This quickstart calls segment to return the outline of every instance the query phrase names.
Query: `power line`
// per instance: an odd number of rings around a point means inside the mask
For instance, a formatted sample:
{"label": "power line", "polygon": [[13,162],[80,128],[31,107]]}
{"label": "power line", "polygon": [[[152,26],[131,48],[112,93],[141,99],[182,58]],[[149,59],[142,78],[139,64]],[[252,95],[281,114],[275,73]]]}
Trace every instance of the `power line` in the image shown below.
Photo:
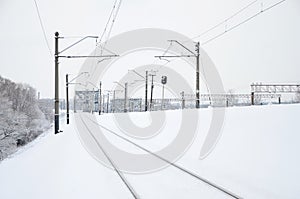
{"label": "power line", "polygon": [[107,36],[106,39],[106,43],[107,41],[110,37],[111,32],[114,24],[116,20],[117,16],[119,12],[122,1],[123,0],[120,0],[116,11],[113,17],[112,23]]}
{"label": "power line", "polygon": [[[106,36],[104,44],[101,47],[101,53],[103,53],[103,50],[107,49],[105,48],[110,37],[112,30],[113,27],[119,11],[122,1],[123,0],[119,0],[119,4],[118,5],[115,4],[114,8],[116,8],[116,11],[111,13],[113,13],[113,18],[112,18],[110,27],[108,32]],[[116,7],[117,6],[117,9]]]}
{"label": "power line", "polygon": [[[247,9],[258,1],[259,0],[255,0],[253,1],[244,7],[242,8],[232,15],[228,17],[221,22],[213,26],[200,34],[199,35],[192,38],[190,39],[193,40],[197,38],[199,38],[220,26],[225,23],[229,20],[233,18]],[[167,61],[167,63],[159,67],[159,69],[163,66],[164,66],[177,59],[179,58],[176,58],[170,61],[166,59],[163,59]],[[169,47],[164,51],[163,56],[168,53],[168,52],[170,49],[172,43],[170,43]],[[185,41],[181,41],[184,43],[188,41],[191,41],[189,40]],[[154,64],[157,59],[152,63]]]}
{"label": "power line", "polygon": [[[98,43],[98,44],[102,42],[102,40],[106,33],[107,33],[105,40],[105,42],[103,46],[104,46],[103,49],[104,48],[109,38],[110,38],[110,35],[112,31],[112,29],[116,19],[119,12],[122,1],[123,0],[115,0],[114,4],[109,16],[108,20],[106,24],[103,32]],[[109,29],[108,29],[109,23],[110,25]],[[108,30],[108,33],[107,31]]]}
{"label": "power line", "polygon": [[39,19],[40,25],[42,29],[43,35],[45,41],[51,57],[52,57],[53,53],[52,55],[52,51],[51,49],[47,38],[46,33],[41,17],[39,10],[38,5],[36,1],[37,0],[34,0],[35,5],[37,13]]}
{"label": "power line", "polygon": [[256,0],[252,1],[252,2],[241,9],[239,10],[235,13],[227,18],[221,22],[212,27],[207,30],[203,32],[199,35],[192,38],[191,39],[193,40],[197,38],[202,37],[202,36],[207,34],[209,32],[215,29],[225,23],[229,20],[233,18],[247,9],[258,1],[259,0]]}
{"label": "power line", "polygon": [[207,44],[214,40],[231,31],[232,30],[233,30],[240,26],[256,17],[265,12],[273,8],[286,1],[287,0],[282,0],[264,9],[262,9],[257,13],[251,16],[239,23],[226,30],[223,32],[204,42],[202,42],[202,46]]}
{"label": "power line", "polygon": [[98,43],[102,43],[101,42],[105,34],[109,23],[113,14],[114,10],[116,6],[116,4],[118,0],[115,0],[114,4],[109,16],[108,20],[106,24],[103,32]]}
{"label": "power line", "polygon": [[[97,47],[100,43],[100,55],[102,55],[104,50],[105,50],[110,53],[115,55],[117,54],[113,52],[105,47],[109,38],[116,18],[120,8],[122,0],[119,0],[119,4],[117,6],[118,0],[115,0],[112,9],[110,13],[107,21],[103,31],[100,37],[99,41],[96,41],[96,47],[94,53],[95,56],[97,53]],[[106,58],[99,61],[95,59],[94,62],[93,67],[91,70],[94,72],[92,73],[93,75],[97,68],[97,64],[101,62],[102,61],[106,60]],[[105,41],[103,45],[101,45],[101,43],[106,33],[107,33],[107,35],[105,39]],[[112,24],[109,26],[109,25],[112,20]],[[107,31],[107,30],[108,30],[108,34]],[[108,29],[109,28],[109,31]]]}

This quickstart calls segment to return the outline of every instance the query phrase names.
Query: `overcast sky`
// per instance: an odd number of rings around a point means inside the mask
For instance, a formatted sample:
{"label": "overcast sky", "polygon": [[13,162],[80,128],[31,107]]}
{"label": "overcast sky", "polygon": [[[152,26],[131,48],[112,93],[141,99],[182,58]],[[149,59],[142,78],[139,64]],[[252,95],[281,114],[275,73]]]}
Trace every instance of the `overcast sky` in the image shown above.
{"label": "overcast sky", "polygon": [[[300,83],[300,60],[299,56],[300,48],[300,0],[288,0],[282,4],[257,17],[245,24],[208,44],[203,47],[215,64],[221,76],[226,90],[234,89],[238,92],[249,92],[249,85],[253,82],[296,83]],[[1,56],[0,75],[17,82],[28,83],[40,91],[42,97],[54,97],[54,63],[44,39],[33,0],[0,0],[0,52]],[[123,0],[120,11],[112,31],[112,36],[128,31],[140,28],[158,28],[169,29],[183,34],[189,37],[193,37],[223,20],[254,0],[186,0],[182,1],[176,0]],[[101,35],[114,2],[113,0],[37,0],[40,12],[52,52],[54,48],[54,32],[59,31],[62,36],[72,36]],[[60,66],[61,81],[59,85],[64,86],[64,77],[66,73],[76,74],[84,60],[62,60]],[[69,51],[70,54],[87,55],[95,48],[95,40],[88,40]],[[70,39],[61,41],[61,48],[75,41]],[[264,7],[279,0],[265,0],[258,3],[263,2]],[[61,96],[64,97],[64,89],[61,89]],[[237,21],[243,18],[236,17]]]}

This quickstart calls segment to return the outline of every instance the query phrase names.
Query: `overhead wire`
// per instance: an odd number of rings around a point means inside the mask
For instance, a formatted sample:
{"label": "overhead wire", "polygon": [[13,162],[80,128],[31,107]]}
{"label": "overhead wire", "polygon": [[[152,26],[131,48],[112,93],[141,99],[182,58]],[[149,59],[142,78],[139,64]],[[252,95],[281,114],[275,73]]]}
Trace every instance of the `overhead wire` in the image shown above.
{"label": "overhead wire", "polygon": [[40,13],[38,5],[36,0],[34,0],[35,6],[37,13],[39,21],[43,34],[44,39],[47,46],[47,48],[51,57],[52,57],[53,53],[52,55],[52,51],[49,44],[46,34],[45,27],[44,27],[42,19]]}
{"label": "overhead wire", "polygon": [[[261,2],[261,8],[259,12],[251,16],[239,23],[235,25],[228,29],[227,28],[226,26],[225,31],[211,38],[206,41],[201,43],[202,46],[207,44],[211,42],[225,34],[233,30],[263,13],[286,1],[287,0],[282,0],[264,9],[263,6],[263,2]],[[205,31],[199,35],[195,37],[192,38],[192,40],[200,37],[200,38],[223,24],[227,22],[239,14],[243,12],[258,1],[259,0],[254,0],[256,1],[253,1],[249,4],[244,7],[237,12],[232,15],[221,22]],[[200,56],[200,62],[204,79],[206,79],[205,76],[205,72],[202,61],[202,56]],[[206,81],[204,81],[205,85],[208,90],[208,93],[210,89],[209,88]],[[187,41],[182,41],[185,42]]]}
{"label": "overhead wire", "polygon": [[[97,52],[98,48],[97,48],[99,44],[100,50],[100,55],[103,55],[103,51],[105,50],[110,53],[116,55],[116,53],[115,53],[110,50],[106,48],[107,41],[109,40],[111,32],[120,8],[122,1],[123,0],[115,0],[111,11],[108,18],[107,22],[101,35],[99,40],[97,41],[96,42],[96,48],[94,52],[94,54],[98,54]],[[97,60],[95,59],[93,70],[93,71],[92,75],[96,70],[98,62],[99,63],[108,59]],[[105,42],[102,46],[101,43],[102,42],[106,34]],[[111,24],[109,28],[109,26],[110,22]],[[108,29],[108,33],[107,31]]]}
{"label": "overhead wire", "polygon": [[111,11],[108,19],[102,34],[101,35],[98,43],[101,43],[104,36],[106,32],[108,26],[110,22],[111,18],[113,15],[114,9],[115,11],[116,4],[118,0],[115,0],[113,7]]}
{"label": "overhead wire", "polygon": [[119,3],[117,7],[116,11],[113,16],[112,22],[108,33],[106,38],[105,45],[110,37],[113,27],[118,15],[122,1],[123,0],[119,0]]}
{"label": "overhead wire", "polygon": [[236,12],[232,15],[223,20],[219,23],[213,26],[200,34],[199,35],[192,38],[190,39],[193,40],[197,38],[201,37],[205,35],[211,31],[215,29],[225,23],[233,18],[243,12],[257,2],[259,0],[255,0],[253,1]]}
{"label": "overhead wire", "polygon": [[[104,30],[101,36],[99,43],[100,43],[105,35],[106,32],[109,24],[113,16],[113,19],[104,44],[104,45],[101,47],[105,47],[106,43],[110,36],[113,25],[115,21],[117,15],[119,11],[122,0],[120,0],[119,4],[117,5],[118,0],[117,2],[117,0],[115,2]],[[254,0],[233,14],[214,26],[203,32],[199,35],[192,38],[192,40],[201,37],[205,35],[211,31],[224,24],[230,20],[243,12],[253,5],[258,2],[258,0]],[[234,29],[250,20],[263,12],[268,10],[277,5],[287,0],[283,0],[278,3],[260,11],[260,12],[238,24],[232,27],[220,34],[202,43],[202,46],[210,42],[228,32]],[[175,60],[177,59],[175,59],[168,61],[157,69],[161,69],[161,67],[166,65]],[[169,50],[170,46],[169,46],[164,53],[164,56]],[[114,13],[116,7],[116,5],[118,10]],[[151,64],[153,64],[157,61],[155,61]]]}
{"label": "overhead wire", "polygon": [[[228,29],[226,25],[226,27],[225,31],[203,42],[201,42],[202,47],[203,46],[211,42],[225,34],[251,20],[257,16],[265,12],[282,3],[286,1],[287,0],[282,0],[264,9],[261,5],[261,10],[257,13],[251,16],[239,23],[233,26]],[[198,35],[192,38],[192,40],[197,39],[195,38],[200,38],[220,26],[224,24],[225,24],[232,19],[245,11],[253,5],[258,2],[258,0],[254,0],[230,16],[223,20],[219,23]],[[102,51],[105,47],[106,43],[109,38],[116,18],[119,11],[122,0],[120,0],[120,1],[117,7],[117,4],[118,0],[116,0],[114,4],[113,8],[110,14],[109,19],[101,36],[99,43],[101,42],[107,30],[109,24],[112,18],[113,18],[112,22],[107,35],[106,40],[103,46],[102,47]],[[168,62],[158,68],[159,69],[177,59],[174,59]],[[167,54],[171,46],[170,46],[165,50],[164,55]],[[151,64],[155,65],[153,64],[158,60],[156,60]],[[203,72],[204,74],[204,70],[203,68]],[[116,13],[115,11],[116,8]],[[182,41],[185,42],[187,41]]]}
{"label": "overhead wire", "polygon": [[[167,54],[170,49],[172,45],[172,42],[170,42],[168,48],[164,51],[163,56]],[[159,70],[164,66],[168,64],[170,62],[174,60],[171,60],[171,61],[167,59],[163,59],[164,60],[167,61],[164,65],[162,65],[158,68],[156,69]],[[151,65],[156,65],[158,61],[158,60],[162,60],[162,59],[157,59],[157,57],[152,63]]]}
{"label": "overhead wire", "polygon": [[257,13],[256,13],[253,15],[247,18],[241,22],[235,25],[230,28],[227,29],[223,32],[203,42],[202,41],[202,46],[207,44],[211,42],[225,34],[235,29],[251,20],[265,12],[273,8],[286,1],[287,0],[282,0],[264,9],[262,7],[261,10]]}
{"label": "overhead wire", "polygon": [[[226,27],[225,31],[211,38],[204,42],[201,42],[202,47],[203,46],[209,43],[227,33],[235,29],[245,23],[249,21],[259,15],[269,10],[282,3],[286,1],[287,0],[282,0],[264,9],[263,6],[263,1],[261,4],[261,8],[259,12],[246,19],[239,23],[233,26],[228,29]],[[236,12],[232,15],[223,20],[219,23],[198,35],[192,38],[191,39],[191,40],[182,41],[183,43],[193,40],[197,38],[200,38],[210,32],[223,24],[226,24],[227,22],[235,17],[245,11],[253,5],[258,2],[258,0],[254,0]],[[205,72],[202,61],[202,57],[200,56],[203,75],[205,79]],[[209,92],[209,86],[208,88],[207,82],[204,81],[205,84]],[[169,50],[167,49],[165,52],[167,52]],[[165,55],[167,53],[164,53],[164,54]],[[168,63],[165,64],[169,64],[169,61]],[[162,67],[161,65],[160,69]]]}
{"label": "overhead wire", "polygon": [[[100,45],[101,49],[101,55],[103,52],[104,49],[105,51],[105,47],[109,39],[115,22],[119,12],[122,1],[123,0],[115,0],[114,4],[109,16],[108,20],[106,24],[103,32],[98,43],[96,44],[101,44],[101,41],[102,43],[104,37],[106,36],[105,41],[103,45]],[[110,24],[110,28],[109,26]]]}

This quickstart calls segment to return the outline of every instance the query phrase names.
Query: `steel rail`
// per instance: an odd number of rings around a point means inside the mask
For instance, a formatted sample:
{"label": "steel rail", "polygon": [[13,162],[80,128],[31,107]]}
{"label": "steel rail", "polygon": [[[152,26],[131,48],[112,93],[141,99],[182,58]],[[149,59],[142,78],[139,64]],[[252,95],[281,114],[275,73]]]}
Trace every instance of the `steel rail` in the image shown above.
{"label": "steel rail", "polygon": [[126,179],[122,172],[121,172],[113,161],[109,156],[108,154],[101,145],[91,131],[88,127],[87,125],[80,114],[80,118],[86,128],[87,129],[89,133],[95,141],[97,145],[103,153],[112,166],[116,172],[128,189],[132,195],[135,199],[139,199],[139,197],[137,193],[136,193],[134,189]]}
{"label": "steel rail", "polygon": [[243,198],[226,189],[194,173],[188,170],[183,167],[176,164],[157,154],[145,148],[126,138],[120,135],[95,121],[87,117],[90,121],[94,123],[100,127],[120,138],[130,143],[148,153],[167,163],[176,168],[182,171],[187,174],[188,174],[197,179],[207,184],[224,193],[227,195],[231,196],[232,198],[241,199]]}

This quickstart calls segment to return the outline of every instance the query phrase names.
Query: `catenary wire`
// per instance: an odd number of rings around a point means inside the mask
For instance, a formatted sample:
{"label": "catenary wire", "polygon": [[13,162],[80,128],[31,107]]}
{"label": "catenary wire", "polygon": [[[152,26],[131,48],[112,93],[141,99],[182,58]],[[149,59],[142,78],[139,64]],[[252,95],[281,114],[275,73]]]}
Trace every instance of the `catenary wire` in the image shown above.
{"label": "catenary wire", "polygon": [[257,2],[259,0],[255,0],[253,1],[244,7],[239,10],[235,13],[222,21],[214,26],[208,29],[197,36],[196,36],[190,39],[193,40],[197,38],[199,38],[205,35],[211,31],[215,29],[228,21],[241,13]]}
{"label": "catenary wire", "polygon": [[282,0],[264,9],[262,9],[257,13],[251,16],[239,23],[233,26],[227,30],[226,30],[223,32],[215,36],[214,37],[203,42],[202,41],[202,46],[203,46],[211,42],[227,33],[235,29],[251,20],[265,12],[273,8],[286,1],[287,0]]}
{"label": "catenary wire", "polygon": [[36,0],[34,0],[35,6],[39,20],[40,24],[43,34],[44,39],[47,46],[47,48],[51,57],[52,57],[53,53],[52,55],[52,51],[51,49],[47,38],[45,29],[43,23],[40,13],[38,5]]}

